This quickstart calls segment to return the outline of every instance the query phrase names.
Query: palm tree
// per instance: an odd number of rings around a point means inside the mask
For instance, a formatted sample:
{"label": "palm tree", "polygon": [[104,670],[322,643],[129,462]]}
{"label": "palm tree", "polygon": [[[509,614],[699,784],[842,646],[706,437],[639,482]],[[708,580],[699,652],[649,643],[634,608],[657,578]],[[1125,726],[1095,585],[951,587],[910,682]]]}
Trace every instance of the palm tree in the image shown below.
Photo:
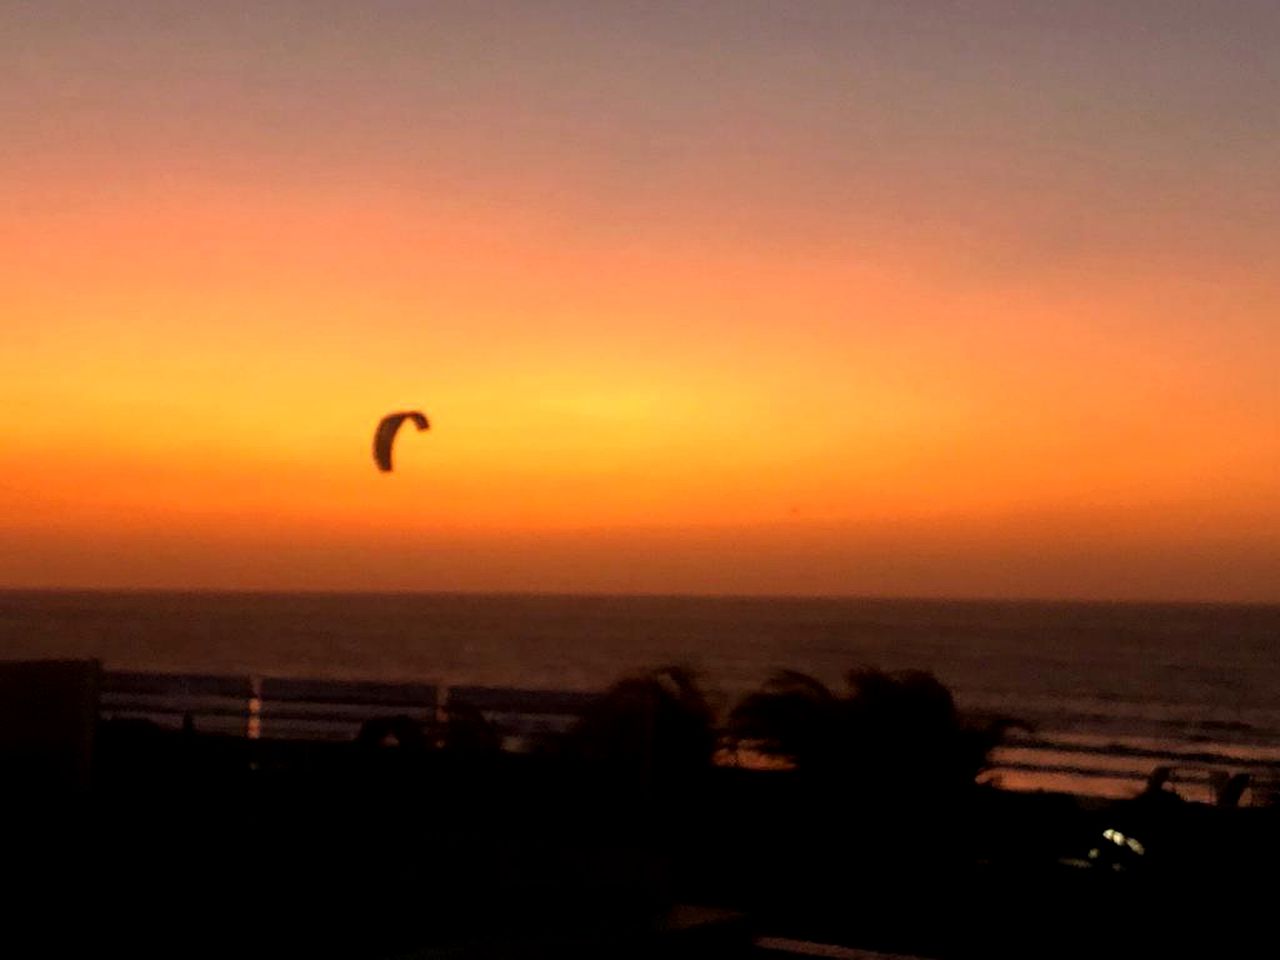
{"label": "palm tree", "polygon": [[662,790],[679,786],[711,769],[717,743],[715,712],[700,687],[695,674],[686,667],[670,666],[622,679],[613,685],[570,732],[568,745],[571,755],[631,786]]}
{"label": "palm tree", "polygon": [[767,755],[784,760],[809,779],[840,785],[868,801],[900,801],[927,794],[954,793],[972,786],[1010,723],[1004,719],[977,724],[966,722],[957,711],[950,691],[931,674],[920,670],[887,672],[872,668],[856,668],[846,673],[846,691],[840,696],[816,679],[793,671],[779,672],[763,689],[747,696],[730,714],[729,729],[733,739]]}
{"label": "palm tree", "polygon": [[565,745],[567,756],[581,776],[574,828],[587,831],[590,845],[605,845],[611,869],[631,884],[623,899],[658,917],[674,903],[678,862],[685,862],[705,821],[707,777],[712,769],[718,737],[713,709],[691,669],[669,666],[619,680],[588,710],[570,732]]}

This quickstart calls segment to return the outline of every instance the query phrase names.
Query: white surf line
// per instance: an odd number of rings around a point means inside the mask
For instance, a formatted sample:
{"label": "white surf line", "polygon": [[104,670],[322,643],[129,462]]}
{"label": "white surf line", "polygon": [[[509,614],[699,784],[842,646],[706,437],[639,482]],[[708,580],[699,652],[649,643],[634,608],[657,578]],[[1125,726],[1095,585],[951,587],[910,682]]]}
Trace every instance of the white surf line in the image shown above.
{"label": "white surf line", "polygon": [[890,954],[841,946],[774,937],[761,937],[754,940],[754,945],[760,949],[805,956],[827,958],[831,960],[923,960],[923,958],[908,955]]}

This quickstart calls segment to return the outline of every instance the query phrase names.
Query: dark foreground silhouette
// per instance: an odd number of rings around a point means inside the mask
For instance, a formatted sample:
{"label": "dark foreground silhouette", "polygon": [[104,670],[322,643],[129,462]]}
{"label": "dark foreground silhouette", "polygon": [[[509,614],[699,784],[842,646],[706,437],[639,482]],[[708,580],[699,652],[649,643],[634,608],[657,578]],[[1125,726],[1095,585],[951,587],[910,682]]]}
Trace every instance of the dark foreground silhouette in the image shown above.
{"label": "dark foreground silhouette", "polygon": [[[856,671],[842,695],[790,673],[730,711],[730,747],[750,745],[790,765],[774,771],[724,765],[716,711],[688,671],[672,668],[621,681],[586,711],[573,729],[531,753],[508,753],[479,702],[451,701],[434,724],[405,714],[371,720],[346,743],[252,740],[125,720],[96,723],[89,768],[45,762],[54,750],[6,743],[7,945],[35,943],[41,956],[105,950],[134,956],[535,957],[752,956],[751,935],[799,938],[936,957],[1189,956],[1238,950],[1269,931],[1279,827],[1275,810],[1239,810],[1184,803],[1158,787],[1130,802],[1089,806],[1064,796],[1007,794],[975,782],[1001,725],[970,726],[958,715],[947,690],[927,675]],[[40,715],[39,675],[29,674],[6,702]],[[687,904],[724,911],[690,913]]]}

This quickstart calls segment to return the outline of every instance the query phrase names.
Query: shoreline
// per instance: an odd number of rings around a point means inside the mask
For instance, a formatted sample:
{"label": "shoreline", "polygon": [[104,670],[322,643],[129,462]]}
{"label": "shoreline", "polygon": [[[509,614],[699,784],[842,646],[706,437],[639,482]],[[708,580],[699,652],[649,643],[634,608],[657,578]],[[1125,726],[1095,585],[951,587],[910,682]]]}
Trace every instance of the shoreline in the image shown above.
{"label": "shoreline", "polygon": [[499,600],[672,601],[780,604],[791,603],[894,605],[932,605],[940,607],[995,606],[1046,608],[1091,607],[1133,609],[1202,609],[1233,608],[1280,612],[1280,599],[1202,599],[1100,597],[905,595],[850,594],[690,593],[655,591],[646,592],[530,590],[445,590],[426,588],[380,590],[351,588],[265,587],[179,587],[159,585],[117,586],[0,586],[0,595],[83,596],[145,596],[256,598],[350,598],[495,599]]}

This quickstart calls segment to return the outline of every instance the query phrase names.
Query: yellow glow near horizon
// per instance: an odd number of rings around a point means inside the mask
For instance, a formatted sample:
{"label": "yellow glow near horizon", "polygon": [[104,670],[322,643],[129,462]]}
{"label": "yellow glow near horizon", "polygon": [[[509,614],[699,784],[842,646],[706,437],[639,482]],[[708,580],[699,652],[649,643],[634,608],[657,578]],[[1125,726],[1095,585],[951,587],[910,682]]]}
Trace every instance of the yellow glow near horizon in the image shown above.
{"label": "yellow glow near horizon", "polygon": [[[889,46],[855,63],[788,19],[772,34],[725,39],[721,74],[704,73],[652,22],[654,63],[632,58],[632,34],[610,16],[595,24],[602,50],[587,56],[558,20],[494,59],[471,56],[502,40],[455,11],[456,50],[423,12],[351,37],[352,75],[330,45],[276,11],[249,37],[233,21],[174,22],[202,69],[169,60],[166,36],[112,22],[93,32],[27,22],[10,152],[0,163],[18,201],[0,209],[0,402],[0,586],[39,584],[411,587],[1133,595],[1275,600],[1280,554],[1280,289],[1267,271],[1276,241],[1265,213],[1274,173],[1243,112],[1222,114],[1190,100],[1162,128],[1125,98],[1101,100],[1088,75],[1048,76],[1072,50],[1017,17],[1009,28],[1040,56],[999,48],[1027,93],[985,73],[991,58],[953,63],[955,84],[921,81],[930,35],[887,25]],[[421,408],[433,419],[430,434],[402,436],[392,476],[372,470],[372,426],[388,409]],[[1187,131],[1216,129],[1232,116],[1240,142],[1228,156]],[[404,575],[415,546],[474,558],[457,569],[432,561]],[[209,67],[230,57],[257,79],[243,88]],[[832,35],[858,39],[862,25],[829,10]],[[399,28],[435,51],[430,57],[396,45]],[[1030,543],[1044,556],[1022,580],[1005,572],[1026,563]],[[1134,52],[1160,77],[1161,51]],[[102,97],[74,94],[93,72]],[[293,60],[256,47],[275,36]]]}

